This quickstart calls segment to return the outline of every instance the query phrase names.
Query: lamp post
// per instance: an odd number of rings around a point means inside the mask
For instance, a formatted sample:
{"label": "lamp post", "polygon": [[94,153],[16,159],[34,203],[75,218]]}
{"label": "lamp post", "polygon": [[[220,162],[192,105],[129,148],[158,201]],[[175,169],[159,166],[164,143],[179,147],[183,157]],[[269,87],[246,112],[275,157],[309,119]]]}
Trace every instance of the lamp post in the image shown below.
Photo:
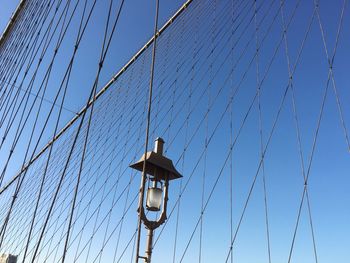
{"label": "lamp post", "polygon": [[[139,161],[130,165],[130,167],[139,171],[143,172],[144,164],[145,162],[145,170],[142,176],[141,182],[140,195],[140,200],[138,210],[139,215],[148,232],[146,247],[145,256],[140,256],[137,251],[136,260],[140,258],[144,259],[146,263],[150,263],[151,259],[153,244],[153,236],[154,230],[164,223],[167,217],[166,213],[167,208],[169,181],[183,177],[175,168],[171,160],[163,156],[163,150],[164,140],[161,138],[156,138],[154,150],[143,155]],[[147,209],[150,213],[162,211],[157,220],[153,221],[148,219],[144,210]],[[146,208],[144,206],[144,201],[143,203],[145,192],[146,194]],[[149,184],[146,192],[146,182],[148,180]]]}

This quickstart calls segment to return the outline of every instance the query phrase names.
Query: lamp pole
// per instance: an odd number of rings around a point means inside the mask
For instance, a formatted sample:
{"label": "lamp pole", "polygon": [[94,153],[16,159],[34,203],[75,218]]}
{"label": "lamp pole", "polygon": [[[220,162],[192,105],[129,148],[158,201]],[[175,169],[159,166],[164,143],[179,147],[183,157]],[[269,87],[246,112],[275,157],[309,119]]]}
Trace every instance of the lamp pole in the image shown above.
{"label": "lamp pole", "polygon": [[154,230],[150,229],[148,229],[147,238],[147,244],[145,254],[146,252],[147,263],[150,263],[151,262],[151,258],[153,246],[153,234]]}

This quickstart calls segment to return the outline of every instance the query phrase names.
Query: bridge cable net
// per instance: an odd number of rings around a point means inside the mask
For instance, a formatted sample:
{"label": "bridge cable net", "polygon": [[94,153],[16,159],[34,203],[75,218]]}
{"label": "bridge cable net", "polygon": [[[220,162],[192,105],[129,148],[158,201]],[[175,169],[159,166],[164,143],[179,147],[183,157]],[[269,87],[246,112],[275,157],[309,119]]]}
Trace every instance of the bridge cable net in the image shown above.
{"label": "bridge cable net", "polygon": [[[155,233],[153,262],[310,262],[327,261],[333,257],[345,262],[350,256],[345,252],[349,244],[347,223],[350,215],[344,208],[350,198],[346,185],[349,168],[349,104],[350,95],[345,76],[349,61],[349,10],[345,0],[330,6],[320,1],[193,1],[187,2],[159,32],[157,40],[149,139],[149,149],[157,136],[165,139],[165,155],[172,159],[184,178],[170,185],[168,219]],[[114,48],[125,1],[107,1],[104,5],[96,1],[26,0],[10,32],[0,46],[0,129],[1,135],[0,252],[18,255],[18,262],[134,262],[137,231],[137,205],[140,175],[127,166],[139,159],[145,149],[144,134],[146,126],[150,72],[152,60],[152,39],[108,82],[109,57],[119,53]],[[100,23],[100,39],[91,76],[78,85],[85,85],[87,94],[82,111],[73,110],[67,105],[75,87],[79,83],[85,51],[99,9],[104,11],[105,17]],[[338,244],[336,251],[328,251],[332,241]],[[141,238],[141,253],[145,248]],[[141,237],[147,233],[143,228]]]}

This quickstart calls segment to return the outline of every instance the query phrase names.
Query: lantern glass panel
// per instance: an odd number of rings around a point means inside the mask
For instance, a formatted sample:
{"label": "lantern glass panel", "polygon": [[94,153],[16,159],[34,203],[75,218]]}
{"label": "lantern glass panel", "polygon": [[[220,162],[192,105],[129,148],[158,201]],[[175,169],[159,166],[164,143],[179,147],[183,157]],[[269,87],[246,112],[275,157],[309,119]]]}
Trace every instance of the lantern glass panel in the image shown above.
{"label": "lantern glass panel", "polygon": [[155,187],[151,187],[153,188],[149,188],[147,192],[147,197],[146,204],[147,210],[152,211],[159,211],[162,202],[162,198],[163,192],[162,194],[162,189]]}

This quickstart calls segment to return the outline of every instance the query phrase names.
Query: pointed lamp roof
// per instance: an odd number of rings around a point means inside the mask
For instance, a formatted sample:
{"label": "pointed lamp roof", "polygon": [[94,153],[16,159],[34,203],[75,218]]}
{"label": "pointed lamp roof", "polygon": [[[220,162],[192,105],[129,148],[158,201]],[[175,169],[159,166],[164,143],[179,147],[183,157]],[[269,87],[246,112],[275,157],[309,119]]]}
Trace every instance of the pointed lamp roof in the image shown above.
{"label": "pointed lamp roof", "polygon": [[146,158],[144,153],[138,162],[130,165],[130,167],[139,171],[143,172],[143,164],[146,159],[146,161],[146,173],[153,176],[159,180],[165,180],[168,176],[168,180],[172,180],[177,179],[183,177],[176,169],[173,164],[172,160],[171,160],[162,155],[163,150],[163,146],[164,142],[162,138],[157,138],[155,144],[155,151],[151,151],[146,153]]}

